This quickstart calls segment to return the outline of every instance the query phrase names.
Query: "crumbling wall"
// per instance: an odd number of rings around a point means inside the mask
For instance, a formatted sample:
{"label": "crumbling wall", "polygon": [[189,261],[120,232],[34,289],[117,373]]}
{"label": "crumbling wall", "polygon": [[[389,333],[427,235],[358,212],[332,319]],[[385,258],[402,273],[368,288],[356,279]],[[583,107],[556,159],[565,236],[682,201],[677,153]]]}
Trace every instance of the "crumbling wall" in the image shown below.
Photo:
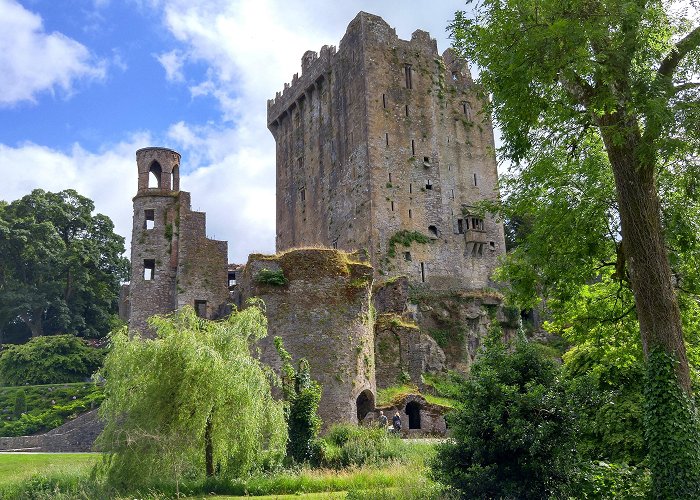
{"label": "crumbling wall", "polygon": [[[304,357],[309,361],[312,377],[320,383],[323,391],[319,411],[325,427],[336,422],[358,422],[358,398],[362,394],[371,395],[371,411],[376,393],[372,312],[371,303],[372,269],[367,263],[357,261],[349,254],[329,249],[302,249],[271,256],[256,254],[250,256],[240,284],[243,298],[258,297],[264,301],[268,325],[268,336],[260,341],[258,354],[261,360],[279,370],[281,363],[273,344],[274,336],[280,336],[295,362]],[[262,278],[266,275],[284,276],[285,284],[274,284]]]}

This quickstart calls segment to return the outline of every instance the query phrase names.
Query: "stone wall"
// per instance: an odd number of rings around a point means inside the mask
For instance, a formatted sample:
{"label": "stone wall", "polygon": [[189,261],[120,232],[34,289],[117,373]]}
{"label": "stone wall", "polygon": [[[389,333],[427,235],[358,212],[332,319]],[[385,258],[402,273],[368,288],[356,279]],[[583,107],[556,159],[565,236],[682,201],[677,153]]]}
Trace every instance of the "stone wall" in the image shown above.
{"label": "stone wall", "polygon": [[[440,56],[435,41],[424,31],[417,30],[409,40],[401,40],[382,18],[361,11],[349,25],[336,53],[335,48],[323,47],[319,56],[310,50],[302,56],[302,77],[296,76],[274,100],[268,101],[268,126],[277,141],[277,250],[318,243],[351,251],[365,248],[378,275],[407,275],[412,282],[423,283],[433,289],[477,289],[489,285],[489,275],[505,249],[502,224],[491,217],[476,216],[474,205],[482,200],[498,200],[492,126],[489,117],[482,113],[482,104],[465,62],[449,51]],[[391,244],[403,230],[427,236],[428,242],[393,248]]]}
{"label": "stone wall", "polygon": [[[358,397],[360,401],[360,420],[374,408],[376,390],[374,358],[373,325],[371,306],[372,267],[365,263],[357,261],[349,254],[329,249],[302,249],[271,256],[255,254],[250,256],[240,283],[243,298],[258,297],[264,301],[268,325],[268,336],[259,343],[259,355],[262,361],[279,370],[281,363],[273,344],[274,337],[279,335],[296,363],[302,356],[309,360],[312,378],[320,383],[323,391],[319,411],[325,428],[336,422],[358,422]],[[259,281],[263,269],[274,272],[282,272],[287,281],[285,285],[266,284]]]}
{"label": "stone wall", "polygon": [[93,446],[98,435],[102,432],[104,425],[98,418],[98,410],[93,410],[74,419],[55,429],[43,434],[29,436],[9,437],[0,437],[0,451],[60,452],[87,452],[94,451]]}
{"label": "stone wall", "polygon": [[395,404],[379,407],[370,415],[366,418],[364,423],[369,425],[376,424],[379,419],[379,412],[382,410],[387,417],[390,424],[395,413],[398,411],[401,421],[401,434],[405,437],[416,437],[428,435],[445,435],[447,431],[446,421],[444,415],[451,409],[438,405],[432,404],[426,401],[424,397],[420,395],[408,395]]}

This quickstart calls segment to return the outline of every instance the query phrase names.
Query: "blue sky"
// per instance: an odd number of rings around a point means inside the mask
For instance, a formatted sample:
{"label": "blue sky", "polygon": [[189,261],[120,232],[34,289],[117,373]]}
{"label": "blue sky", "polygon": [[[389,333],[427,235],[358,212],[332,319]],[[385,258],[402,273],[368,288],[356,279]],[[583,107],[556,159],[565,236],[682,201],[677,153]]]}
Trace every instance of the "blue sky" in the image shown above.
{"label": "blue sky", "polygon": [[132,200],[136,190],[135,149],[147,146],[165,146],[183,153],[181,189],[192,192],[193,208],[207,212],[208,236],[229,240],[229,255],[232,262],[244,262],[250,252],[274,252],[275,216],[274,142],[266,127],[266,104],[300,69],[300,56],[309,49],[318,51],[323,44],[338,45],[350,20],[361,10],[381,15],[406,40],[415,29],[424,29],[437,39],[440,52],[448,47],[445,27],[455,11],[464,7],[463,1],[353,1],[197,0],[0,0],[0,199],[11,201],[37,188],[55,191],[72,187],[95,201],[97,210],[113,218],[118,233],[130,240]]}

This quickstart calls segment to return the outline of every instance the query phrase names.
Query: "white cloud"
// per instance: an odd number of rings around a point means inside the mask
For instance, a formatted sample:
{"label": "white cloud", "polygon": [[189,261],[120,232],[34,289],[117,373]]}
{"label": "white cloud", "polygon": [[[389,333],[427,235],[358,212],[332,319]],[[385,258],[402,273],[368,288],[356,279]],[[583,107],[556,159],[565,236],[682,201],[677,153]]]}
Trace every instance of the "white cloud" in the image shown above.
{"label": "white cloud", "polygon": [[174,82],[180,82],[184,81],[184,76],[182,70],[184,62],[184,58],[180,51],[176,50],[171,51],[155,56],[165,70],[166,74],[166,80]]}
{"label": "white cloud", "polygon": [[104,62],[94,60],[87,48],[78,42],[58,32],[48,33],[44,31],[41,17],[29,11],[13,0],[0,0],[0,105],[10,105],[24,101],[35,101],[37,94],[44,91],[52,91],[59,86],[69,96],[77,80],[104,79],[106,71]]}

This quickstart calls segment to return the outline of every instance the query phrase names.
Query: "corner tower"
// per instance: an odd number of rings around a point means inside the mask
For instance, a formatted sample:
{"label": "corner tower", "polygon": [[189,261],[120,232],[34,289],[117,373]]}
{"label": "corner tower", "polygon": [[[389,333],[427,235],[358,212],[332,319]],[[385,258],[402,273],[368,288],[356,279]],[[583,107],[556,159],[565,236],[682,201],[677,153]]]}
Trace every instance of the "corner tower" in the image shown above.
{"label": "corner tower", "polygon": [[436,43],[427,32],[416,30],[410,40],[399,40],[394,29],[378,16],[360,12],[347,28],[338,50],[324,45],[319,54],[310,50],[301,57],[302,72],[268,103],[268,126],[276,141],[277,171],[277,251],[317,244],[350,251],[366,249],[376,273],[389,276],[406,275],[412,283],[436,289],[482,288],[490,284],[489,277],[505,247],[502,225],[492,217],[479,215],[475,207],[482,200],[498,200],[497,178],[492,125],[483,108],[466,63],[449,50],[440,56]]}
{"label": "corner tower", "polygon": [[179,190],[180,183],[179,174],[181,154],[167,148],[150,147],[137,150],[138,186],[137,193],[133,200],[133,220],[131,254],[132,269],[129,290],[129,329],[148,335],[147,319],[156,314],[166,314],[186,305],[192,306],[201,317],[215,317],[220,306],[228,301],[227,266],[227,243],[206,238],[206,214],[192,211],[190,205],[190,193]]}

